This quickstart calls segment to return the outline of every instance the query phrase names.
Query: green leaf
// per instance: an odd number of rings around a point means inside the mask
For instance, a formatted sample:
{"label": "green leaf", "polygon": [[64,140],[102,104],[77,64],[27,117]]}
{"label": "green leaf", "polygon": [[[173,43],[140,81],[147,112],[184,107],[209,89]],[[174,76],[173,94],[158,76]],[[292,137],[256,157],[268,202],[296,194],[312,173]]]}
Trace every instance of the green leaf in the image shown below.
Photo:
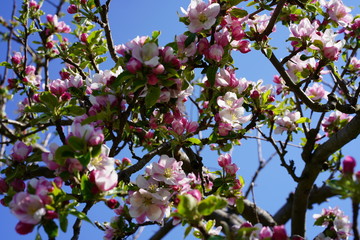
{"label": "green leaf", "polygon": [[68,145],[63,145],[56,150],[55,155],[55,162],[63,166],[65,164],[65,160],[68,158],[73,158],[75,157],[75,153],[73,149]]}
{"label": "green leaf", "polygon": [[238,198],[236,201],[236,207],[239,214],[243,214],[241,213],[243,212],[245,207],[243,198]]}
{"label": "green leaf", "polygon": [[187,39],[185,41],[185,48],[189,46],[189,45],[195,41],[197,35],[194,33],[190,33],[186,35],[188,36]]}
{"label": "green leaf", "polygon": [[214,86],[215,82],[216,75],[218,68],[218,66],[216,66],[212,65],[212,66],[207,67],[206,71],[206,75],[210,84],[210,86]]}
{"label": "green leaf", "polygon": [[202,143],[200,139],[194,138],[187,138],[186,141],[190,142],[197,145],[201,145]]}
{"label": "green leaf", "polygon": [[188,236],[192,229],[191,225],[190,225],[185,229],[184,234],[184,239]]}
{"label": "green leaf", "polygon": [[58,234],[58,227],[54,221],[52,219],[51,221],[47,221],[47,222],[43,224],[44,229],[47,234],[50,240],[51,239],[55,239]]}
{"label": "green leaf", "polygon": [[151,86],[148,88],[148,92],[145,98],[145,104],[147,108],[151,108],[156,103],[160,96],[161,92],[160,87],[156,86]]}
{"label": "green leaf", "polygon": [[306,117],[302,117],[295,122],[297,123],[299,123],[297,124],[302,123],[308,122],[308,123],[312,121],[308,118]]}
{"label": "green leaf", "polygon": [[87,38],[88,43],[93,44],[97,44],[99,42],[102,32],[101,28],[100,30],[93,31]]}
{"label": "green leaf", "polygon": [[91,154],[92,153],[88,152],[87,153],[80,157],[78,157],[79,162],[85,167],[90,163],[91,159]]}
{"label": "green leaf", "polygon": [[323,48],[323,42],[319,40],[314,40],[313,43],[313,45],[321,49]]}
{"label": "green leaf", "polygon": [[177,209],[179,214],[180,214],[188,218],[192,219],[195,213],[193,212],[196,210],[197,204],[197,200],[192,196],[188,194],[184,195],[182,195],[178,196],[179,200],[180,200]]}
{"label": "green leaf", "polygon": [[226,238],[222,236],[217,236],[211,235],[209,239],[208,237],[208,240],[226,240]]}
{"label": "green leaf", "polygon": [[203,200],[199,203],[198,209],[199,213],[205,216],[207,216],[209,215],[217,209],[220,209],[226,206],[227,205],[227,201],[224,199],[220,197],[214,196],[209,196],[209,197]]}
{"label": "green leaf", "polygon": [[[81,189],[81,193],[84,198],[84,200],[88,200],[92,199],[94,195],[93,194],[91,191],[91,189],[93,186],[93,185],[90,181],[88,177],[89,176],[83,175],[81,178],[81,183],[80,187]],[[74,215],[74,213],[71,214]]]}
{"label": "green leaf", "polygon": [[88,222],[93,225],[92,221],[91,221],[85,213],[77,211],[76,209],[70,209],[69,213],[73,215],[82,220],[84,220]]}
{"label": "green leaf", "polygon": [[242,18],[248,15],[248,12],[245,10],[237,8],[233,8],[230,13],[231,15],[232,16],[238,18]]}
{"label": "green leaf", "polygon": [[235,6],[242,2],[243,1],[245,0],[228,0],[228,2],[230,5],[231,6]]}
{"label": "green leaf", "polygon": [[27,106],[24,111],[30,113],[30,112],[35,113],[39,113],[41,112],[48,113],[50,112],[48,108],[42,104],[36,104],[32,106]]}
{"label": "green leaf", "polygon": [[75,105],[69,105],[71,106],[67,106],[62,109],[67,113],[64,114],[68,115],[75,116],[80,116],[84,114],[85,113],[85,109],[82,107]]}
{"label": "green leaf", "polygon": [[84,140],[84,139],[74,136],[72,136],[68,138],[68,142],[73,148],[73,149],[82,151],[83,150],[85,149],[86,143]]}
{"label": "green leaf", "polygon": [[0,65],[1,66],[3,66],[9,69],[12,69],[12,65],[8,62],[4,61],[5,62],[1,62]]}
{"label": "green leaf", "polygon": [[59,216],[60,230],[61,228],[62,232],[66,232],[67,231],[68,223],[67,215],[63,214]]}
{"label": "green leaf", "polygon": [[51,93],[49,92],[43,92],[40,96],[40,101],[46,105],[51,109],[53,109],[57,106],[59,105],[59,101],[58,98]]}
{"label": "green leaf", "polygon": [[153,31],[152,34],[152,38],[153,42],[155,40],[157,40],[161,33],[160,31]]}
{"label": "green leaf", "polygon": [[95,146],[92,147],[91,152],[91,157],[93,158],[97,157],[101,154],[102,150],[101,149],[102,147],[100,143],[99,145]]}

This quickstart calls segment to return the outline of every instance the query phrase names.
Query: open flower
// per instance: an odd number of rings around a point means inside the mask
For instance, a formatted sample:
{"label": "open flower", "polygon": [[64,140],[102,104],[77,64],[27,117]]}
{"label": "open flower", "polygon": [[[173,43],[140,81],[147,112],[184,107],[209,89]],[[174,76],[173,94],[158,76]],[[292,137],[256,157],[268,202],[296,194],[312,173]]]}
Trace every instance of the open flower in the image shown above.
{"label": "open flower", "polygon": [[36,224],[40,222],[42,217],[46,214],[45,206],[44,205],[40,197],[36,195],[27,193],[25,192],[20,192],[16,194],[15,194],[12,200],[9,205],[12,213],[18,218],[21,222],[29,224]]}
{"label": "open flower", "polygon": [[130,197],[129,201],[131,205],[129,209],[130,216],[136,219],[139,223],[145,222],[146,216],[149,220],[154,221],[161,222],[165,216],[169,215],[169,210],[168,201],[170,194],[169,192],[162,192],[166,194],[162,195],[158,193],[153,193],[148,191],[144,189],[140,189],[133,193]]}
{"label": "open flower", "polygon": [[205,29],[205,30],[209,29],[213,26],[216,21],[216,18],[220,11],[220,5],[217,3],[206,3],[200,0],[192,0],[186,12],[183,8],[182,11],[189,17],[190,23],[188,27],[190,32],[195,33]]}
{"label": "open flower", "polygon": [[153,163],[149,166],[146,169],[147,174],[151,176],[154,180],[161,181],[169,185],[178,185],[180,181],[184,179],[186,176],[185,172],[181,169],[182,163],[180,160],[179,162],[174,159],[176,158],[171,158],[166,155],[162,155],[160,158],[158,163]]}

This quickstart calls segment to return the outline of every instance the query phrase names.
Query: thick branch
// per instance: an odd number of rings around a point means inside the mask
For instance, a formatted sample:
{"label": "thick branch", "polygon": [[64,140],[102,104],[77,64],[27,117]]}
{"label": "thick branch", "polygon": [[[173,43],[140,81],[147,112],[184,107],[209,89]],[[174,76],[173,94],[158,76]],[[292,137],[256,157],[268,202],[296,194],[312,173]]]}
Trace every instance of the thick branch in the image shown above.
{"label": "thick branch", "polygon": [[320,172],[321,172],[323,163],[335,152],[354,139],[360,134],[360,116],[356,115],[344,128],[340,129],[337,133],[332,136],[325,142],[318,147],[313,154],[310,160],[306,164],[301,176],[301,179],[297,187],[294,195],[294,199],[292,211],[292,235],[296,235],[305,236],[305,221],[306,211],[309,201],[308,196],[309,196],[314,183]]}
{"label": "thick branch", "polygon": [[[319,188],[318,189],[315,185],[311,192],[309,198],[308,209],[312,209],[312,205],[316,203],[320,204],[324,202],[329,198],[337,195],[337,193],[335,193],[333,189],[328,186],[325,185]],[[291,193],[288,198],[286,203],[275,213],[274,218],[278,225],[282,225],[287,223],[291,218],[291,214],[293,206],[293,199],[294,195],[295,194]]]}

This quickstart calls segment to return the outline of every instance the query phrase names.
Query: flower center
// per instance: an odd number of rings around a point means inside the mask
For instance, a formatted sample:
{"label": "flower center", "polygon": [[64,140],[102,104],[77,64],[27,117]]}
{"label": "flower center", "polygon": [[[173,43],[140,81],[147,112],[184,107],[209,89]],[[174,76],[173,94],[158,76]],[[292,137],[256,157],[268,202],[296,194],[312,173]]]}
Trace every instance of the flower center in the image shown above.
{"label": "flower center", "polygon": [[203,13],[202,12],[199,16],[199,18],[198,18],[201,23],[205,23],[208,19],[208,17]]}
{"label": "flower center", "polygon": [[170,178],[172,175],[172,170],[170,168],[166,168],[164,171],[164,177],[166,178]]}

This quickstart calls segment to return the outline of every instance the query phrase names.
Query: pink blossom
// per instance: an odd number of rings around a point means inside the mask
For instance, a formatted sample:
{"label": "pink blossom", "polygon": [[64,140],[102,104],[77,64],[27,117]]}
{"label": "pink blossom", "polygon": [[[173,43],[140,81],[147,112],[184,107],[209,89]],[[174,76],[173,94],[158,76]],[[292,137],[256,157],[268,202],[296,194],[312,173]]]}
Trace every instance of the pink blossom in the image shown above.
{"label": "pink blossom", "polygon": [[[288,61],[286,64],[288,68],[287,72],[291,78],[295,81],[297,81],[298,77],[297,73],[301,73],[302,72],[306,69],[310,69],[311,70],[316,68],[316,63],[315,58],[310,58],[305,60],[301,60],[301,56],[302,55],[298,54],[291,58],[291,61]],[[282,79],[281,82],[283,82]]]}
{"label": "pink blossom", "polygon": [[104,135],[101,129],[97,128],[95,128],[92,126],[88,124],[83,125],[79,123],[74,122],[71,127],[71,133],[72,135],[83,139],[87,142],[89,146],[95,146],[100,144],[103,143],[104,139]]}
{"label": "pink blossom", "polygon": [[217,3],[206,3],[200,0],[192,0],[186,11],[182,9],[185,14],[189,17],[190,23],[188,27],[190,32],[195,33],[200,31],[209,29],[213,26],[216,21],[216,18],[220,11],[220,5]]}
{"label": "pink blossom", "polygon": [[323,0],[319,2],[325,7],[330,18],[334,21],[338,23],[343,26],[346,26],[353,21],[353,17],[350,13],[352,9],[346,6],[345,6],[341,0],[330,0],[328,3]]}
{"label": "pink blossom", "polygon": [[266,226],[264,227],[262,227],[259,234],[259,239],[267,239],[271,238],[273,234],[270,228]]}
{"label": "pink blossom", "polygon": [[103,192],[106,191],[108,191],[112,189],[117,186],[118,180],[118,176],[115,170],[116,169],[95,169],[97,170],[93,170],[90,174],[90,178],[96,185],[99,190]]}
{"label": "pink blossom", "polygon": [[[253,19],[249,19],[248,18],[247,23],[251,29],[252,28],[255,32],[262,34],[260,33],[263,33],[267,26],[271,17],[271,16],[265,14],[263,15],[255,15]],[[274,33],[275,29],[275,25],[272,30]]]}
{"label": "pink blossom", "polygon": [[42,217],[45,215],[46,211],[43,203],[39,196],[31,194],[24,192],[19,192],[13,196],[13,198],[9,205],[11,211],[21,222],[29,224],[36,224],[40,222]]}
{"label": "pink blossom", "polygon": [[210,44],[207,38],[201,38],[198,43],[197,45],[197,49],[199,53],[204,55],[207,56],[209,52]]}
{"label": "pink blossom", "polygon": [[58,20],[58,16],[56,15],[52,15],[48,14],[46,17],[54,32],[63,33],[69,33],[71,30],[69,26],[64,23],[66,22],[61,21],[60,23]]}
{"label": "pink blossom", "polygon": [[306,89],[306,93],[311,99],[315,101],[319,101],[319,100],[323,99],[327,100],[327,94],[329,94],[329,92],[325,91],[322,84],[314,83],[312,86]]}
{"label": "pink blossom", "polygon": [[235,163],[233,163],[226,165],[224,168],[225,172],[229,175],[235,175],[238,170],[239,169]]}
{"label": "pink blossom", "polygon": [[8,183],[5,181],[6,180],[0,177],[0,194],[6,193],[8,191],[9,187]]}
{"label": "pink blossom", "polygon": [[49,84],[49,88],[51,93],[57,96],[60,96],[67,91],[67,89],[66,82],[60,79],[56,79]]}
{"label": "pink blossom", "polygon": [[80,75],[77,75],[73,76],[69,76],[65,81],[67,89],[68,88],[72,87],[79,88],[84,85],[84,81]]}
{"label": "pink blossom", "polygon": [[300,112],[294,111],[296,112],[291,112],[287,110],[286,110],[283,117],[279,116],[278,115],[275,119],[275,124],[276,122],[277,126],[274,132],[275,134],[279,134],[285,131],[292,131],[296,130],[297,125],[296,122],[301,116],[300,117]]}
{"label": "pink blossom", "polygon": [[36,1],[32,0],[29,2],[29,7],[34,9],[37,10],[41,7],[40,6]]}
{"label": "pink blossom", "polygon": [[216,83],[218,86],[229,87],[236,87],[239,85],[239,81],[236,77],[234,72],[236,71],[234,69],[226,68],[222,68],[216,76]]}
{"label": "pink blossom", "polygon": [[218,106],[224,109],[235,109],[241,107],[244,101],[244,99],[242,98],[238,99],[237,95],[235,93],[228,91],[222,98],[221,96],[217,98],[217,102]]}
{"label": "pink blossom", "polygon": [[40,197],[40,198],[44,204],[50,204],[52,201],[52,197],[49,195],[47,194],[52,191],[53,191],[53,184],[46,179],[47,178],[41,177],[38,179],[34,178],[29,181],[27,187],[27,189],[31,189],[35,190],[34,194],[35,194]]}
{"label": "pink blossom", "polygon": [[21,141],[18,141],[14,144],[11,155],[13,160],[20,162],[24,161],[29,155],[32,151],[32,147],[27,145]]}
{"label": "pink blossom", "polygon": [[176,35],[176,40],[178,48],[178,54],[179,58],[183,59],[183,61],[186,61],[188,57],[193,57],[196,53],[197,48],[196,46],[197,38],[191,43],[189,45],[185,46],[185,41],[189,37],[183,34],[182,34],[177,36]]}
{"label": "pink blossom", "polygon": [[304,18],[298,23],[300,24],[290,24],[290,31],[292,35],[293,36],[298,38],[307,37],[308,37],[315,33],[315,32],[318,27],[318,24],[315,20],[312,24],[308,18]]}
{"label": "pink blossom", "polygon": [[142,46],[138,45],[134,45],[134,47],[132,50],[132,57],[136,59],[140,62],[147,66],[152,67],[156,67],[159,63],[159,51],[158,47],[155,43],[151,42],[147,43],[146,43]]}
{"label": "pink blossom", "polygon": [[187,195],[188,194],[194,197],[197,201],[198,202],[200,202],[202,200],[202,196],[201,192],[197,189],[194,189],[187,191]]}
{"label": "pink blossom", "polygon": [[232,160],[231,155],[227,153],[228,154],[223,155],[220,155],[218,159],[218,162],[219,166],[223,167],[223,168],[228,165],[232,163]]}
{"label": "pink blossom", "polygon": [[227,136],[232,129],[232,125],[230,123],[220,122],[218,127],[218,131],[220,136]]}
{"label": "pink blossom", "polygon": [[11,61],[14,65],[18,65],[19,64],[22,62],[24,58],[20,52],[15,52],[13,56],[11,57]]}
{"label": "pink blossom", "polygon": [[279,226],[275,226],[273,227],[273,231],[272,240],[286,240],[288,239],[285,227],[283,226],[285,225],[281,225]]}
{"label": "pink blossom", "polygon": [[355,71],[358,72],[360,71],[360,59],[355,58],[357,57],[352,57],[350,60],[350,69]]}
{"label": "pink blossom", "polygon": [[67,12],[70,14],[74,14],[78,12],[78,9],[76,5],[72,4],[67,8]]}
{"label": "pink blossom", "polygon": [[226,28],[224,31],[220,32],[215,32],[214,36],[215,40],[216,43],[222,47],[226,47],[229,43],[230,41],[230,37],[229,33]]}
{"label": "pink blossom", "polygon": [[166,155],[161,155],[160,159],[159,159],[158,163],[153,163],[149,166],[146,169],[146,173],[154,179],[165,183],[169,185],[178,185],[180,181],[184,179],[186,176],[185,172],[182,169],[182,163],[180,160],[179,162],[174,159],[176,158],[171,158]]}
{"label": "pink blossom", "polygon": [[34,224],[30,224],[19,221],[16,225],[15,228],[16,232],[21,235],[25,235],[32,232],[35,226]]}
{"label": "pink blossom", "polygon": [[242,40],[238,41],[232,41],[231,43],[232,47],[233,47],[238,50],[242,53],[247,53],[251,51],[250,46],[250,42],[247,40]]}
{"label": "pink blossom", "polygon": [[224,52],[224,51],[223,47],[217,44],[212,44],[210,48],[208,54],[208,58],[217,61],[215,62],[220,62],[222,59]]}
{"label": "pink blossom", "polygon": [[135,218],[139,223],[143,223],[147,217],[149,220],[153,221],[162,222],[163,218],[169,214],[168,200],[170,196],[170,193],[166,191],[161,193],[153,193],[148,191],[144,189],[140,189],[130,195],[129,202],[131,206],[129,209],[129,213],[131,217]]}
{"label": "pink blossom", "polygon": [[55,143],[52,143],[50,146],[50,152],[46,152],[42,153],[42,159],[50,170],[55,170],[59,168],[60,166],[59,164],[54,161],[55,152],[58,147],[59,146]]}
{"label": "pink blossom", "polygon": [[16,179],[13,180],[10,185],[11,185],[12,188],[17,192],[25,191],[24,190],[26,185],[25,184],[23,180],[21,179],[16,178]]}
{"label": "pink blossom", "polygon": [[342,165],[343,163],[343,168],[342,170],[343,174],[348,174],[352,175],[354,173],[354,169],[356,165],[356,161],[353,157],[349,156],[346,156],[343,160]]}
{"label": "pink blossom", "polygon": [[238,26],[234,28],[233,27],[232,32],[231,30],[233,40],[239,41],[243,39],[246,35],[242,27],[243,26]]}

